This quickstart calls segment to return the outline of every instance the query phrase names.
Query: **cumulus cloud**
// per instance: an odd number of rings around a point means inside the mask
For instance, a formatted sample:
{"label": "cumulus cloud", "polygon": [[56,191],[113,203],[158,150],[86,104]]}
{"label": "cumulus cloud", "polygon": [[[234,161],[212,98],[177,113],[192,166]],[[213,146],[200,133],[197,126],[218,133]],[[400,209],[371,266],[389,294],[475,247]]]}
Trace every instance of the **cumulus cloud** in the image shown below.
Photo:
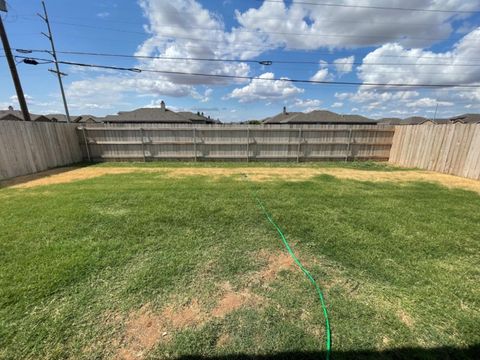
{"label": "cumulus cloud", "polygon": [[259,76],[259,79],[254,79],[247,85],[241,88],[234,89],[227,97],[237,99],[241,102],[250,102],[258,100],[277,100],[284,99],[303,93],[304,90],[295,86],[291,82],[279,80],[272,80],[276,77],[273,73],[269,72]]}
{"label": "cumulus cloud", "polygon": [[[243,28],[251,31],[249,39],[260,37],[266,42],[291,49],[311,50],[322,47],[337,48],[376,46],[389,42],[396,42],[407,47],[426,47],[447,37],[452,33],[451,21],[461,19],[466,16],[453,13],[406,11],[399,12],[391,10],[368,8],[355,8],[336,6],[317,6],[313,3],[294,1],[288,5],[284,2],[264,2],[257,8],[252,8],[243,12],[237,11],[236,18]],[[480,9],[480,4],[475,0],[392,0],[388,2],[388,7],[418,8],[473,11]],[[368,0],[362,2],[362,5],[378,6],[378,1]],[[358,5],[357,0],[345,0],[341,4],[352,5]]]}
{"label": "cumulus cloud", "polygon": [[[479,49],[480,27],[478,27],[455,44],[451,51],[439,53],[418,48],[408,49],[397,43],[384,44],[364,57],[362,65],[358,67],[358,77],[363,81],[369,83],[383,83],[442,84],[450,85],[459,84],[472,84],[480,82],[480,66],[461,66],[474,63],[479,56],[478,47]],[[434,66],[428,64],[440,64]]]}
{"label": "cumulus cloud", "polygon": [[412,107],[416,108],[419,107],[425,108],[426,107],[447,106],[453,106],[454,104],[453,102],[445,101],[438,101],[435,99],[430,98],[426,97],[427,98],[423,98],[410,102],[407,103],[406,106],[411,108]]}
{"label": "cumulus cloud", "polygon": [[319,107],[322,103],[322,101],[318,99],[302,99],[298,98],[293,102],[292,106],[299,108],[314,108]]}
{"label": "cumulus cloud", "polygon": [[345,74],[351,72],[353,68],[354,58],[354,56],[349,56],[351,57],[341,58],[334,60],[334,64],[337,72],[341,74]]}
{"label": "cumulus cloud", "polygon": [[329,72],[327,68],[323,68],[316,72],[310,79],[310,80],[315,81],[324,81],[328,80],[329,76]]}
{"label": "cumulus cloud", "polygon": [[344,104],[341,102],[334,102],[331,106],[331,108],[339,108],[343,106]]}

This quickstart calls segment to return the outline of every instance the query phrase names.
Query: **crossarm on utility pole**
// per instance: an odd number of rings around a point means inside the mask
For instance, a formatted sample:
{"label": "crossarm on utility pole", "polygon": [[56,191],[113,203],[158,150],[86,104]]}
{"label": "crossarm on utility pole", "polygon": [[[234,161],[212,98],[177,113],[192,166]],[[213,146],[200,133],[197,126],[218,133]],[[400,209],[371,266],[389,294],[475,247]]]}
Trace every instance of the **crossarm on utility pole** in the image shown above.
{"label": "crossarm on utility pole", "polygon": [[53,37],[51,29],[47,11],[46,6],[44,1],[42,1],[42,4],[44,12],[44,16],[38,14],[45,22],[47,24],[48,34],[41,33],[50,40],[51,48],[52,49],[51,54],[54,59],[54,62],[56,70],[51,70],[57,75],[60,87],[63,102],[67,119],[67,122],[71,122],[70,116],[67,103],[64,89],[62,79],[62,75],[64,75],[60,70],[56,53]]}

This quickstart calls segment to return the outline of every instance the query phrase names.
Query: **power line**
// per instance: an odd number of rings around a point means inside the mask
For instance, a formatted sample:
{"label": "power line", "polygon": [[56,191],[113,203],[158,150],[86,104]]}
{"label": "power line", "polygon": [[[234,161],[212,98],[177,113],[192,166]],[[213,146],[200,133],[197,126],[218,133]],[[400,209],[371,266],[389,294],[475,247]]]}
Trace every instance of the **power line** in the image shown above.
{"label": "power line", "polygon": [[[371,9],[381,10],[404,11],[431,12],[440,13],[448,13],[471,14],[475,14],[480,13],[479,10],[468,11],[470,10],[457,10],[435,9],[416,8],[396,7],[375,6],[365,5],[352,5],[346,4],[324,3],[313,2],[299,1],[295,1],[294,4],[309,5],[315,6],[334,7],[354,8]],[[263,2],[272,3],[284,3],[284,0],[262,0]]]}
{"label": "power line", "polygon": [[[237,30],[237,32],[251,33],[260,35],[264,34],[275,35],[298,36],[319,37],[348,38],[373,39],[391,39],[396,37],[385,35],[364,35],[342,34],[307,34],[301,33],[281,32],[257,30]],[[51,23],[62,25],[72,26],[96,29],[132,34],[136,34],[146,36],[147,32],[120,29],[100,26],[74,23],[59,21],[51,21]],[[168,35],[158,35],[157,33],[156,37],[169,39],[173,38],[194,41],[217,43],[223,43],[226,41],[218,40],[209,40],[202,38],[197,38],[178,36],[176,34]],[[451,37],[417,37],[405,35],[404,34],[403,39],[419,40],[438,41],[447,40]],[[196,27],[182,26],[172,26],[168,25],[163,27],[166,28],[197,29]],[[210,31],[224,31],[221,29],[204,29]]]}
{"label": "power line", "polygon": [[[143,72],[164,74],[165,75],[175,75],[200,77],[219,78],[245,80],[281,81],[295,83],[318,84],[350,85],[361,86],[395,87],[426,88],[480,88],[480,84],[476,85],[470,84],[431,84],[385,83],[350,82],[336,81],[322,81],[302,79],[274,78],[264,78],[257,76],[245,76],[221,74],[212,74],[189,72],[173,71],[150,69],[144,69],[133,67],[128,68],[115,66],[91,64],[65,61],[58,61],[58,63],[74,66],[96,68],[134,72],[139,73]],[[39,61],[49,61],[48,59],[24,57],[25,56],[17,56],[17,58]]]}
{"label": "power line", "polygon": [[[119,54],[75,51],[56,51],[60,54],[87,56],[110,57],[126,58],[145,59],[150,59],[182,61],[227,62],[252,63],[263,65],[284,64],[293,64],[304,65],[309,64],[320,65],[319,61],[295,60],[262,60],[222,58],[204,58],[182,57],[154,56]],[[387,62],[367,62],[369,63],[345,61],[346,62],[322,62],[322,64],[333,66],[346,66],[350,65],[361,66],[376,66],[380,65],[384,66],[388,65],[395,66],[438,66],[461,67],[480,67],[480,64],[467,63],[459,63],[451,64],[443,62],[437,63],[409,63]],[[31,49],[18,49],[17,47],[16,51],[22,53],[42,52],[49,53],[49,50]]]}
{"label": "power line", "polygon": [[[430,26],[445,25],[445,21],[435,22],[410,23],[391,21],[376,21],[366,20],[357,20],[335,19],[336,20],[321,19],[322,24],[337,23],[367,23],[371,25],[389,25],[391,26],[396,24],[399,25],[405,25],[409,27],[421,27]],[[170,28],[195,29],[211,31],[224,31],[221,29],[214,29],[205,27],[193,26],[167,25],[169,26],[161,26],[163,27]],[[105,18],[100,20],[102,22],[122,24],[128,24],[132,25],[143,26],[143,24],[136,22],[121,20],[105,19]],[[91,18],[81,17],[74,17],[62,16],[62,19],[66,19],[81,20],[91,21]],[[264,17],[262,15],[262,20],[285,20],[285,17],[276,17],[272,16]],[[32,15],[22,15],[21,18],[28,21],[31,21],[36,17]],[[247,32],[246,30],[241,32]]]}

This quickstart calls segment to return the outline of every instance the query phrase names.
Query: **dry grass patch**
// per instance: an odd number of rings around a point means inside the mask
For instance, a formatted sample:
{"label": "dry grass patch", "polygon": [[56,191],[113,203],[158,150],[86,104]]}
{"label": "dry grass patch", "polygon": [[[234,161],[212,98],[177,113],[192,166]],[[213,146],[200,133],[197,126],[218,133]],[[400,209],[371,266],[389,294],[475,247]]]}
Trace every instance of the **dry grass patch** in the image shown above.
{"label": "dry grass patch", "polygon": [[290,270],[294,267],[294,260],[288,253],[284,252],[277,252],[273,253],[265,251],[261,251],[257,256],[258,259],[267,259],[267,265],[263,269],[258,272],[254,273],[251,277],[251,281],[254,283],[262,283],[267,284],[275,280],[280,272]]}
{"label": "dry grass patch", "polygon": [[88,179],[111,174],[144,173],[162,173],[168,178],[180,178],[192,176],[204,176],[214,179],[229,176],[239,177],[245,173],[251,181],[272,181],[276,180],[291,181],[304,181],[323,174],[334,176],[338,178],[365,181],[389,181],[402,182],[421,181],[434,182],[450,188],[460,188],[474,191],[480,194],[480,181],[450,175],[427,171],[397,171],[391,172],[337,168],[298,168],[294,167],[288,168],[222,168],[167,168],[115,167],[84,167],[80,168],[69,168],[57,169],[26,176],[3,182],[2,185],[17,188],[27,188],[44,185],[57,184]]}
{"label": "dry grass patch", "polygon": [[147,352],[150,350],[162,340],[168,341],[167,334],[168,327],[164,317],[152,311],[151,307],[147,304],[137,311],[133,312],[129,317],[127,321],[121,347],[114,358],[128,360],[139,359],[143,359]]}

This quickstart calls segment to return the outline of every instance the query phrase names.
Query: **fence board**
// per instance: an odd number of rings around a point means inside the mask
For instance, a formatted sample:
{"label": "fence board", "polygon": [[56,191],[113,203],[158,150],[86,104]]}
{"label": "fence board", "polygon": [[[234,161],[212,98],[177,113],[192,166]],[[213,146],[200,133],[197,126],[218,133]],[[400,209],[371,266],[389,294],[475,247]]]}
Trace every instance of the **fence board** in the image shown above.
{"label": "fence board", "polygon": [[78,138],[73,124],[31,122],[15,121],[0,121],[0,180],[22,175],[30,174],[51,168],[73,164],[81,161],[83,157],[78,142]]}
{"label": "fence board", "polygon": [[94,161],[122,160],[129,161],[164,159],[179,160],[190,159],[197,160],[235,160],[240,161],[263,160],[306,161],[331,160],[365,160],[369,159],[388,160],[395,127],[389,126],[355,125],[304,125],[276,126],[206,125],[164,124],[93,124],[78,128],[78,138],[85,160],[87,156],[83,131],[85,131],[89,148]]}
{"label": "fence board", "polygon": [[480,179],[480,124],[459,124],[433,125],[396,126],[389,162],[393,164],[410,167],[415,167],[462,176],[475,179]]}

